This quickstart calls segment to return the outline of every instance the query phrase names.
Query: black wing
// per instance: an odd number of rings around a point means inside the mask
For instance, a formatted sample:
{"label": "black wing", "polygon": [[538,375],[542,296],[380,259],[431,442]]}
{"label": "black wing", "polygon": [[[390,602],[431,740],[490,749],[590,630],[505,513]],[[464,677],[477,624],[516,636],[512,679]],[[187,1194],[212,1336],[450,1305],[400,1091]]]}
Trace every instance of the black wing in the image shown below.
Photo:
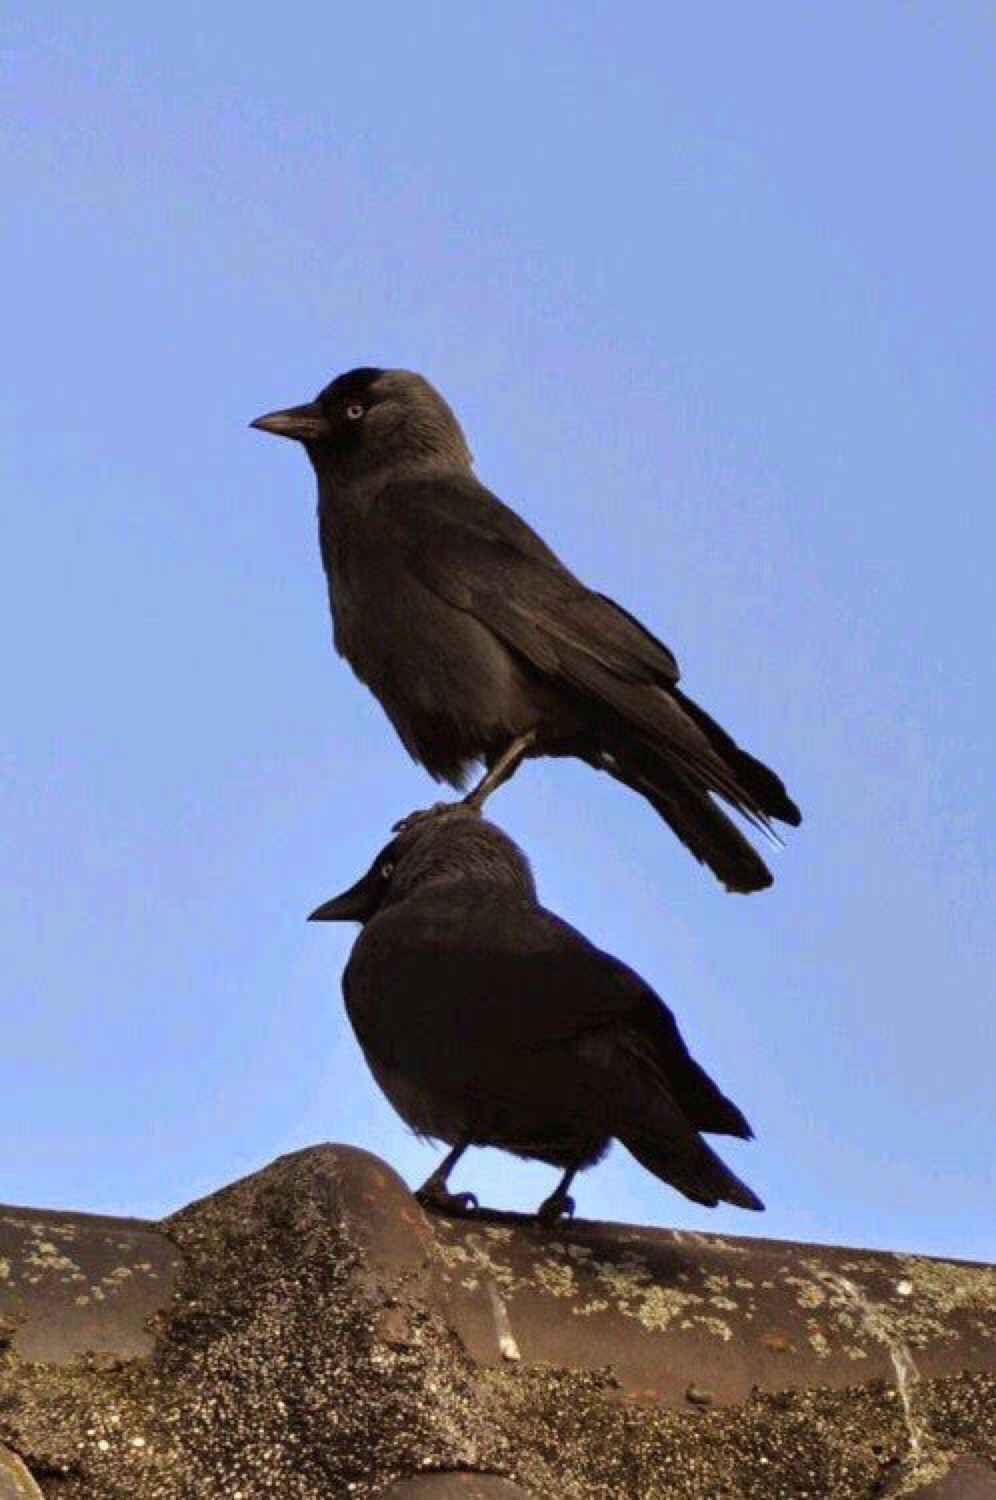
{"label": "black wing", "polygon": [[400,544],[423,582],[456,607],[470,611],[521,650],[539,669],[568,672],[575,660],[579,671],[584,660],[637,682],[671,685],[679,680],[679,668],[671,650],[607,597],[586,588],[562,563],[531,527],[472,477],[450,476],[387,486],[377,506],[396,546]]}
{"label": "black wing", "polygon": [[[577,580],[529,526],[472,477],[448,476],[389,485],[378,498],[377,519],[390,546],[401,548],[414,575],[452,606],[468,612],[536,670],[617,717],[642,739],[654,757],[669,764],[680,784],[719,794],[752,822],[767,828],[769,816],[782,816],[783,805],[795,812],[778,778],[735,746],[706,715],[676,690],[680,670],[671,651],[622,608]],[[725,751],[728,746],[757,772],[744,784]],[[766,773],[771,788],[761,785],[761,773]]]}

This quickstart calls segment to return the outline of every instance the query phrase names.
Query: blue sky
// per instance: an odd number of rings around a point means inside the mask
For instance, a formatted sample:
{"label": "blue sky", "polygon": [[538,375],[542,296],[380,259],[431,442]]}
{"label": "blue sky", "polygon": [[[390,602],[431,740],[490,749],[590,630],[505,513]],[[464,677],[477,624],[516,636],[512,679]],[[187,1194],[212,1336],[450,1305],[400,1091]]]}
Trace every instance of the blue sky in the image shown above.
{"label": "blue sky", "polygon": [[[338,996],[352,929],[305,926],[305,913],[364,869],[394,819],[437,793],[401,750],[378,707],[333,655],[314,529],[314,482],[301,452],[247,430],[257,412],[304,398],[354,363],[406,365],[428,373],[462,415],[483,479],[527,515],[584,578],[623,601],[676,649],[690,690],[785,775],[807,818],[776,860],[776,889],[748,899],[724,896],[635,797],[579,766],[534,763],[491,806],[531,855],[546,902],[641,970],[671,1002],[700,1057],[752,1118],[759,1139],[725,1153],[770,1205],[765,1219],[687,1204],[618,1152],[578,1184],[583,1215],[989,1257],[994,1247],[992,637],[996,22],[988,5],[907,3],[501,4],[59,7],[35,0],[6,12],[2,168],[13,217],[0,250],[6,312],[2,408],[4,670],[0,1199],[155,1215],[316,1139],[365,1144],[417,1182],[436,1158],[405,1133],[366,1075]],[[530,1207],[549,1191],[552,1171],[474,1152],[453,1182],[496,1204]]]}

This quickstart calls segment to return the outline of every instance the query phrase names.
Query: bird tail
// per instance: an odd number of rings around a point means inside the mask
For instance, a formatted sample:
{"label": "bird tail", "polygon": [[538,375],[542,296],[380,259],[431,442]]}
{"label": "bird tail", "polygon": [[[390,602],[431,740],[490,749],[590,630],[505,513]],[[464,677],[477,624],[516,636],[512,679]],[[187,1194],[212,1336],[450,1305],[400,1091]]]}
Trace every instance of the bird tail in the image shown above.
{"label": "bird tail", "polygon": [[800,826],[802,813],[789,795],[780,777],[763,763],[739,747],[730,735],[696,703],[675,687],[671,689],[671,695],[702,732],[715,752],[732,772],[737,782],[759,813],[768,818],[776,819],[792,826]]}
{"label": "bird tail", "polygon": [[656,1141],[648,1132],[628,1133],[619,1137],[623,1145],[643,1167],[690,1199],[710,1207],[725,1202],[753,1211],[763,1211],[764,1205],[760,1198],[726,1166],[716,1153],[697,1135],[680,1153],[675,1150],[673,1141]]}
{"label": "bird tail", "polygon": [[[699,862],[707,866],[729,892],[750,893],[767,888],[774,881],[771,873],[755,849],[741,831],[691,775],[633,736],[623,745],[614,745],[600,764],[617,779],[645,797]],[[763,826],[764,820],[754,818]]]}

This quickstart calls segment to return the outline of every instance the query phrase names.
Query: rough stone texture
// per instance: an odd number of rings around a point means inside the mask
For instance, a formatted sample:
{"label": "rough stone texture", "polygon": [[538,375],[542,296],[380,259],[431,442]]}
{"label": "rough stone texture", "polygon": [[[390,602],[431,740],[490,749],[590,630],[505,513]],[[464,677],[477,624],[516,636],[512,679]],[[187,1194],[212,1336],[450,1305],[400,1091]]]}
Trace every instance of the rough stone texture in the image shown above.
{"label": "rough stone texture", "polygon": [[[154,1226],[26,1211],[0,1212],[0,1312],[0,1440],[22,1458],[48,1500],[321,1500],[341,1496],[428,1500],[860,1500],[899,1495],[982,1500],[996,1459],[996,1272],[985,1266],[579,1222],[548,1233],[513,1215],[459,1222],[426,1217],[393,1171],[363,1151],[323,1146],[297,1153]],[[82,1296],[91,1343],[81,1352],[79,1327],[59,1343],[57,1311]]]}

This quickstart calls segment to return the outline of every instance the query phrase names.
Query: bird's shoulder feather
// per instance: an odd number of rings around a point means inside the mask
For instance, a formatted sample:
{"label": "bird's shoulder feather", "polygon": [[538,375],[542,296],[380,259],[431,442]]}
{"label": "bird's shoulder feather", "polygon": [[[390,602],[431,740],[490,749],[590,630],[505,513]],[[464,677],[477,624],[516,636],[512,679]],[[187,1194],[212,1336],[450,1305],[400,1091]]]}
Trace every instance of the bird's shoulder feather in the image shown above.
{"label": "bird's shoulder feather", "polygon": [[678,665],[670,649],[610,598],[586,587],[565,566],[531,526],[472,476],[450,475],[386,485],[371,513],[372,524],[384,529],[385,546],[403,549],[410,567],[426,586],[455,607],[469,612],[541,671],[582,680],[593,670],[608,671],[630,681],[671,686],[679,679]]}

